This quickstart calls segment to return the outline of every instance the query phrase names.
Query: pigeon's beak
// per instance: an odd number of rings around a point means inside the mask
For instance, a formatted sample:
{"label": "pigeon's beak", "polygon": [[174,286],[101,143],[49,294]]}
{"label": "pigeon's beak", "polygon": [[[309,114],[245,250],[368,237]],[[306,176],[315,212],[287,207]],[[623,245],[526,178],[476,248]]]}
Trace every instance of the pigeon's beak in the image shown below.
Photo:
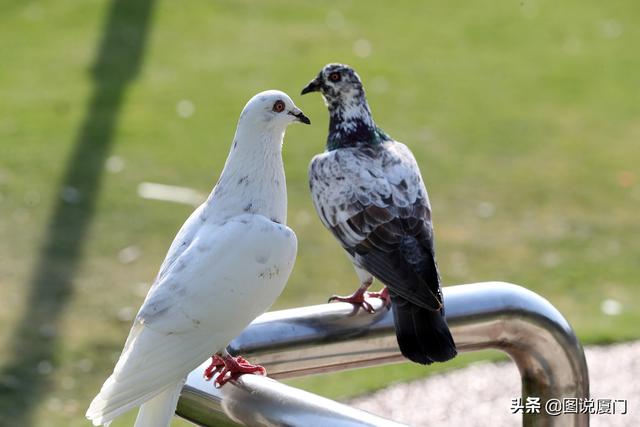
{"label": "pigeon's beak", "polygon": [[294,110],[287,113],[297,118],[296,119],[296,120],[305,124],[311,124],[311,123],[310,119],[306,116],[304,114],[301,110],[297,109]]}
{"label": "pigeon's beak", "polygon": [[301,94],[302,95],[309,93],[314,92],[320,91],[322,86],[321,81],[319,77],[316,77],[316,78],[309,82],[309,84],[302,89]]}

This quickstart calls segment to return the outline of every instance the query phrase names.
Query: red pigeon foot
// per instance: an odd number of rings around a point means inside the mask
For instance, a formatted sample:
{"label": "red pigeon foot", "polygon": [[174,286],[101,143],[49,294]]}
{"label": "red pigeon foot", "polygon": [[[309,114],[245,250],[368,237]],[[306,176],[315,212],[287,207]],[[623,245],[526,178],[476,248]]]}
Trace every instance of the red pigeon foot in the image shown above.
{"label": "red pigeon foot", "polygon": [[210,365],[205,370],[203,375],[206,380],[211,380],[212,377],[223,369],[225,365],[223,359],[219,355],[215,354],[211,357],[212,360]]}
{"label": "red pigeon foot", "polygon": [[366,292],[365,295],[366,298],[378,298],[384,301],[384,307],[388,309],[391,307],[391,301],[389,291],[387,287],[386,286],[379,292]]}
{"label": "red pigeon foot", "polygon": [[385,307],[390,307],[390,299],[388,290],[385,286],[381,292],[367,292],[365,287],[360,286],[351,296],[342,296],[334,295],[329,298],[328,302],[345,302],[353,304],[357,310],[361,308],[371,314],[375,313],[375,310],[370,303],[366,301],[366,298],[379,298],[385,301]]}
{"label": "red pigeon foot", "polygon": [[230,355],[226,354],[222,356],[216,354],[212,356],[212,361],[210,365],[204,372],[204,376],[207,380],[211,380],[213,376],[217,374],[214,384],[215,388],[220,388],[229,381],[233,379],[237,379],[241,374],[255,374],[266,375],[266,371],[265,368],[259,365],[253,365],[241,356],[234,357]]}

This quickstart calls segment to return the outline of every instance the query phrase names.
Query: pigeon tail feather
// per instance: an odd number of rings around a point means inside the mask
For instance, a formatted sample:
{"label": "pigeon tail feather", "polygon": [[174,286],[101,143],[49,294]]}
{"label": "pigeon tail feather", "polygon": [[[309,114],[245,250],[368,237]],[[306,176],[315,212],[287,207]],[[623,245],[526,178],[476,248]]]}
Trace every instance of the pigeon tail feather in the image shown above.
{"label": "pigeon tail feather", "polygon": [[171,385],[157,395],[140,406],[134,427],[169,427],[174,414],[183,385],[185,381],[181,380],[176,383]]}
{"label": "pigeon tail feather", "polygon": [[[181,378],[211,353],[209,341],[195,337],[188,338],[180,334],[167,335],[145,327],[139,323],[135,323],[122,355],[116,366],[113,374],[105,382],[100,392],[91,403],[86,415],[96,426],[106,424],[119,416],[151,399],[166,389],[168,384],[173,387],[177,380]],[[189,359],[181,357],[185,353],[183,348],[190,348],[195,356]],[[148,348],[153,348],[154,352],[148,352]],[[213,343],[217,337],[211,337]]]}
{"label": "pigeon tail feather", "polygon": [[418,306],[392,293],[391,297],[398,344],[403,355],[414,362],[427,365],[436,362],[443,362],[451,359],[457,355],[456,347],[443,314],[439,311],[429,310]]}

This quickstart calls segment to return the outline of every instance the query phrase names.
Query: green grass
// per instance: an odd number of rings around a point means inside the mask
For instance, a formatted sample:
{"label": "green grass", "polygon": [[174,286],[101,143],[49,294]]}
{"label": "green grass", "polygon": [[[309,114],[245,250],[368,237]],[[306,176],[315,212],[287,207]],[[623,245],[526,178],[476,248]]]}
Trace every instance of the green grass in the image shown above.
{"label": "green grass", "polygon": [[[138,198],[135,188],[143,181],[182,185],[209,192],[224,162],[239,112],[253,93],[274,87],[288,92],[314,123],[312,127],[294,126],[288,130],[284,151],[290,200],[289,222],[300,238],[299,256],[290,283],[275,308],[319,303],[332,292],[347,292],[356,286],[356,278],[345,256],[317,219],[307,193],[306,170],[310,158],[324,147],[328,115],[319,96],[297,94],[326,62],[342,61],[353,65],[363,78],[377,123],[395,138],[409,144],[418,159],[434,206],[438,256],[445,284],[501,279],[524,285],[548,298],[567,317],[585,344],[638,339],[640,289],[638,285],[640,180],[640,113],[638,55],[640,5],[631,0],[609,2],[504,0],[473,6],[467,2],[409,1],[392,5],[362,1],[300,2],[276,1],[160,2],[151,9],[143,57],[132,42],[141,34],[142,6],[120,6],[112,21],[110,41],[96,65],[111,6],[107,1],[62,2],[0,2],[0,53],[0,312],[0,424],[19,419],[37,426],[82,426],[84,409],[113,366],[131,324],[122,308],[138,309],[145,283],[151,281],[174,234],[192,208]],[[438,367],[424,368],[403,364],[328,376],[297,380],[293,383],[333,397],[346,397],[486,357],[466,354],[457,361]],[[56,205],[64,181],[87,190],[77,206]],[[77,141],[100,144],[104,151],[88,150],[80,162],[70,160]],[[119,250],[132,245],[140,249],[140,257],[127,265],[118,261]],[[186,120],[176,114],[176,104],[184,98],[193,102],[196,114]],[[619,316],[605,316],[599,306],[605,298],[622,302]],[[111,155],[125,161],[120,173],[102,171],[102,162]],[[362,38],[371,43],[371,56],[360,58],[352,46]],[[13,335],[21,322],[23,340]],[[7,377],[5,366],[19,366]],[[142,56],[139,70],[131,61]],[[41,288],[30,297],[34,283]]]}

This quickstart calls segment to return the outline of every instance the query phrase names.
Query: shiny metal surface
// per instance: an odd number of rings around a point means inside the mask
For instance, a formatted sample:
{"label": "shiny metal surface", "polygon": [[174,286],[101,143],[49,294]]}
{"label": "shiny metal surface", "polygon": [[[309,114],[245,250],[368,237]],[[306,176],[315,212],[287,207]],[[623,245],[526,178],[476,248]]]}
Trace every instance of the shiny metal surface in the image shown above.
{"label": "shiny metal surface", "polygon": [[237,381],[229,383],[220,389],[215,389],[212,383],[203,379],[202,372],[208,365],[208,361],[191,373],[183,390],[177,409],[177,414],[199,425],[208,426],[235,426],[239,425],[256,426],[353,427],[375,426],[402,427],[403,425],[304,391],[288,386],[270,378],[253,375],[244,375]]}
{"label": "shiny metal surface", "polygon": [[[448,321],[460,352],[493,349],[507,353],[517,365],[522,379],[522,397],[540,397],[543,404],[543,414],[523,414],[523,426],[589,426],[589,414],[569,414],[554,416],[544,413],[544,402],[551,398],[587,398],[589,394],[588,371],[582,348],[571,327],[558,310],[542,297],[517,285],[497,282],[488,282],[444,288]],[[396,342],[391,311],[383,310],[373,315],[361,312],[354,313],[350,304],[335,303],[267,313],[255,320],[229,347],[231,354],[240,354],[266,367],[271,378],[285,378],[403,361]],[[224,425],[215,423],[222,411],[246,425],[316,425],[304,415],[306,410],[299,406],[308,401],[319,402],[314,416],[322,416],[326,404],[327,415],[339,405],[338,413],[348,410],[344,406],[266,379],[245,377],[239,384],[225,386],[220,394],[210,383],[201,383],[194,379],[203,372],[201,367],[189,377],[177,411],[178,415],[194,420],[193,414],[199,411],[201,425]],[[217,404],[200,400],[210,392]],[[347,423],[337,424],[332,419],[330,425],[361,425]],[[250,404],[245,401],[247,395],[253,396]],[[295,417],[284,420],[291,413]]]}

